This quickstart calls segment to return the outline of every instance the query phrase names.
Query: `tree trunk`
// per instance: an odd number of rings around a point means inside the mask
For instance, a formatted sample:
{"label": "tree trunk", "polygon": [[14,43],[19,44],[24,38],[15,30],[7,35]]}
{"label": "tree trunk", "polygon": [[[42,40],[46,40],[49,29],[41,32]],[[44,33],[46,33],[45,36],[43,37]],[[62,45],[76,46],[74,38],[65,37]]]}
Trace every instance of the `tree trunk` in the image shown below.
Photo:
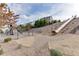
{"label": "tree trunk", "polygon": [[11,35],[15,34],[13,32],[13,27],[14,26],[10,25],[10,35]]}

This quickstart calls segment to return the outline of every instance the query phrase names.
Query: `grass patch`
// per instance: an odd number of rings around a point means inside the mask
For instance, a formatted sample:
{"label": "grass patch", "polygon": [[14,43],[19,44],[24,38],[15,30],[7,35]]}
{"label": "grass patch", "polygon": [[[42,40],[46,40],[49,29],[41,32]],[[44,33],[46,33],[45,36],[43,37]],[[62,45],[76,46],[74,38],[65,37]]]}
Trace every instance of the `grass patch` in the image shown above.
{"label": "grass patch", "polygon": [[8,42],[12,40],[12,38],[6,38],[5,37],[4,42]]}
{"label": "grass patch", "polygon": [[50,51],[50,55],[53,56],[63,56],[63,54],[57,49],[51,49]]}

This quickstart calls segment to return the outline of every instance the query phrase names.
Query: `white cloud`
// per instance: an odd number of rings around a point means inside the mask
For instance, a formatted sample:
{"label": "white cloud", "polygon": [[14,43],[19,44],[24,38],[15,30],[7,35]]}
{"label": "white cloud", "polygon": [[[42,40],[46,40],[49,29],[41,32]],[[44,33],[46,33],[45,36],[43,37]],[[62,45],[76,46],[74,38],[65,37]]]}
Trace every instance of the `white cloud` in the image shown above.
{"label": "white cloud", "polygon": [[[52,8],[49,10],[48,11],[44,12],[41,13],[41,12],[39,12],[36,14],[30,16],[30,19],[36,20],[36,19],[42,18],[42,17],[46,17],[46,16],[53,16],[53,18],[55,18],[55,19],[61,19],[64,20],[71,16],[68,15],[67,11],[70,6],[69,5],[62,5],[56,8],[56,6],[52,6]],[[60,14],[58,15],[58,14]],[[66,14],[67,14],[67,15]],[[67,15],[68,15],[68,16]],[[56,18],[55,17],[56,17]]]}
{"label": "white cloud", "polygon": [[19,17],[22,19],[28,19],[29,17],[25,15],[20,15]]}
{"label": "white cloud", "polygon": [[[52,17],[56,19],[60,19],[64,20],[71,17],[73,15],[77,14],[79,17],[79,4],[61,4],[60,6],[58,5],[52,6],[54,5],[52,5],[50,10],[43,12],[39,12],[35,14],[31,14],[30,16],[25,15],[30,13],[28,12],[31,11],[31,6],[28,5],[28,3],[26,7],[22,7],[24,6],[20,4],[12,4],[11,7],[13,11],[14,9],[14,12],[20,14],[21,19],[23,19],[22,21],[23,23],[23,20],[27,23],[28,22],[36,20],[43,17],[50,16],[54,16]],[[46,5],[45,3],[43,6]],[[26,14],[23,13],[26,12]],[[25,8],[27,9],[24,9]],[[35,11],[34,10],[34,12],[35,12]],[[21,22],[21,21],[20,20],[20,22]]]}
{"label": "white cloud", "polygon": [[[23,14],[26,10],[27,15],[28,13],[31,9],[30,5],[29,7],[27,3],[27,7],[24,7],[24,5],[20,3],[13,3],[15,4],[9,3],[8,5],[14,13],[19,14]],[[24,9],[25,8],[27,9]]]}

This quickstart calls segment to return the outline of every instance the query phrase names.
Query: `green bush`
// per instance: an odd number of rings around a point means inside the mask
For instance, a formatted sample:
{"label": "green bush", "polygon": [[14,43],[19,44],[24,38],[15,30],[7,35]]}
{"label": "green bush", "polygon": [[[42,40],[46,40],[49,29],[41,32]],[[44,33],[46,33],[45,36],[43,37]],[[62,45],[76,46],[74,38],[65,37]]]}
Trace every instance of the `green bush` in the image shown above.
{"label": "green bush", "polygon": [[62,56],[63,54],[57,49],[51,49],[50,51],[50,55],[53,56]]}
{"label": "green bush", "polygon": [[11,38],[6,38],[5,37],[4,42],[8,42],[12,40]]}

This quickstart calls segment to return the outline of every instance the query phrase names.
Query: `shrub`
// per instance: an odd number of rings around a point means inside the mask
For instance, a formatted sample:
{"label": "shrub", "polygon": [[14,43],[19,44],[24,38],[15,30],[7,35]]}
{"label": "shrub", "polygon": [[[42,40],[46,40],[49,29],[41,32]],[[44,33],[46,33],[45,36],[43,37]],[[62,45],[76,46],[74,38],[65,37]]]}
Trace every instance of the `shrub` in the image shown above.
{"label": "shrub", "polygon": [[20,49],[22,46],[20,43],[16,49]]}
{"label": "shrub", "polygon": [[0,55],[4,54],[3,53],[3,49],[1,47],[0,49]]}
{"label": "shrub", "polygon": [[4,42],[8,42],[12,40],[11,38],[6,38],[5,37]]}
{"label": "shrub", "polygon": [[4,54],[3,53],[3,49],[1,48],[1,44],[0,47],[0,55]]}
{"label": "shrub", "polygon": [[50,55],[53,56],[62,56],[63,55],[59,50],[55,49],[51,49],[50,51]]}
{"label": "shrub", "polygon": [[0,33],[4,33],[3,32],[0,28]]}

